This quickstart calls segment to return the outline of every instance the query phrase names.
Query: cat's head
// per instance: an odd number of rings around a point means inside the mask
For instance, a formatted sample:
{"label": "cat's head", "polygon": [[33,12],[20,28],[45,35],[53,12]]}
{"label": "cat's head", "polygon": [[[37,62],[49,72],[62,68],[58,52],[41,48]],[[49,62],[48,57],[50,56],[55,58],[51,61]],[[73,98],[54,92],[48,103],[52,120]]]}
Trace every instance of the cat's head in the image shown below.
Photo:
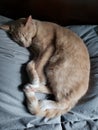
{"label": "cat's head", "polygon": [[33,21],[31,16],[27,17],[29,18],[22,18],[12,22],[10,24],[6,25],[4,25],[0,26],[1,29],[8,31],[8,32],[11,36],[14,41],[15,41],[20,45],[25,47],[29,47],[32,43],[32,40],[35,35],[36,35],[36,30],[37,32],[36,27],[36,25],[34,19]]}

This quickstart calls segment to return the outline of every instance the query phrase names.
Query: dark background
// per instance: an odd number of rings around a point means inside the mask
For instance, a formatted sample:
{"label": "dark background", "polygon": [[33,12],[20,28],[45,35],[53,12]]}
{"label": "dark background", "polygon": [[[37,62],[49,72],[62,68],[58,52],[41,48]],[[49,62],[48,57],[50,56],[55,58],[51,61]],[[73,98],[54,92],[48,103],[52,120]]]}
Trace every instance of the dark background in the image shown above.
{"label": "dark background", "polygon": [[98,0],[0,0],[0,15],[1,15],[16,19],[22,17],[26,17],[31,14],[33,18],[43,20],[55,22],[61,24],[94,24],[98,24]]}

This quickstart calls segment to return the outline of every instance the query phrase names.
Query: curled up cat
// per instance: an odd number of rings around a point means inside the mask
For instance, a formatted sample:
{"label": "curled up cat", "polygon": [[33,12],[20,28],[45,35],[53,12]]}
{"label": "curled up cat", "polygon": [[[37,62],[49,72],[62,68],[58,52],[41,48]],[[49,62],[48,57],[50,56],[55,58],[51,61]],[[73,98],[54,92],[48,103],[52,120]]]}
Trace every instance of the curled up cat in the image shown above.
{"label": "curled up cat", "polygon": [[[34,59],[27,64],[27,68],[28,75],[30,79],[30,84],[26,85],[24,89],[24,92],[27,98],[27,104],[28,108],[31,113],[39,116],[43,116],[48,118],[52,118],[66,113],[72,109],[81,98],[83,96],[84,96],[88,89],[89,83],[90,68],[90,64],[89,55],[86,47],[81,38],[78,37],[75,33],[70,30],[63,27],[54,23],[41,21],[33,19],[30,15],[28,18],[21,18],[15,21],[11,22],[11,24],[7,25],[2,25],[0,28],[1,28],[7,31],[11,34],[12,39],[18,43],[20,45],[27,48],[31,48],[31,49],[34,54]],[[37,92],[50,94],[54,94],[55,100],[38,100],[35,94]]]}

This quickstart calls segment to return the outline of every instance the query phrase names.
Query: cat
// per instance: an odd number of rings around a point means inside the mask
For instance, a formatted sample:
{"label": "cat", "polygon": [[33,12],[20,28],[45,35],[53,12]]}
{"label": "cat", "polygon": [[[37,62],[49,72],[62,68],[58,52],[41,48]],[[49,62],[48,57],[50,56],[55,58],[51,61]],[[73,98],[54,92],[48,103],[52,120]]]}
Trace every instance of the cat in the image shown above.
{"label": "cat", "polygon": [[[87,91],[89,86],[90,68],[90,63],[89,54],[85,45],[81,38],[76,34],[70,30],[55,23],[36,20],[32,19],[32,15],[27,18],[21,18],[7,25],[2,25],[0,28],[1,28],[7,31],[11,35],[12,39],[18,43],[20,45],[27,48],[29,47],[34,54],[34,59],[27,64],[27,69],[26,67],[30,80],[30,84],[27,84],[24,89],[25,94],[27,98],[27,104],[28,108],[31,113],[39,116],[43,116],[48,118],[52,118],[66,113],[72,109],[81,98],[85,95]],[[44,93],[53,94],[55,98],[55,100],[38,100],[36,96],[35,95],[36,92]]]}

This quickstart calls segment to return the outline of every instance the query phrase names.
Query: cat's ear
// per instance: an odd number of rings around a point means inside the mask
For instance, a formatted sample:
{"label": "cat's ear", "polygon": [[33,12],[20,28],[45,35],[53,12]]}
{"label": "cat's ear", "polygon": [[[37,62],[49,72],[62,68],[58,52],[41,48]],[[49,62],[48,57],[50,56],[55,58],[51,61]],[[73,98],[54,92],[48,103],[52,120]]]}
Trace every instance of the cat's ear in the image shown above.
{"label": "cat's ear", "polygon": [[26,18],[25,26],[27,26],[27,27],[31,25],[32,23],[32,16],[30,14],[30,16]]}
{"label": "cat's ear", "polygon": [[6,31],[9,31],[10,27],[9,25],[0,25],[0,29],[2,29]]}

